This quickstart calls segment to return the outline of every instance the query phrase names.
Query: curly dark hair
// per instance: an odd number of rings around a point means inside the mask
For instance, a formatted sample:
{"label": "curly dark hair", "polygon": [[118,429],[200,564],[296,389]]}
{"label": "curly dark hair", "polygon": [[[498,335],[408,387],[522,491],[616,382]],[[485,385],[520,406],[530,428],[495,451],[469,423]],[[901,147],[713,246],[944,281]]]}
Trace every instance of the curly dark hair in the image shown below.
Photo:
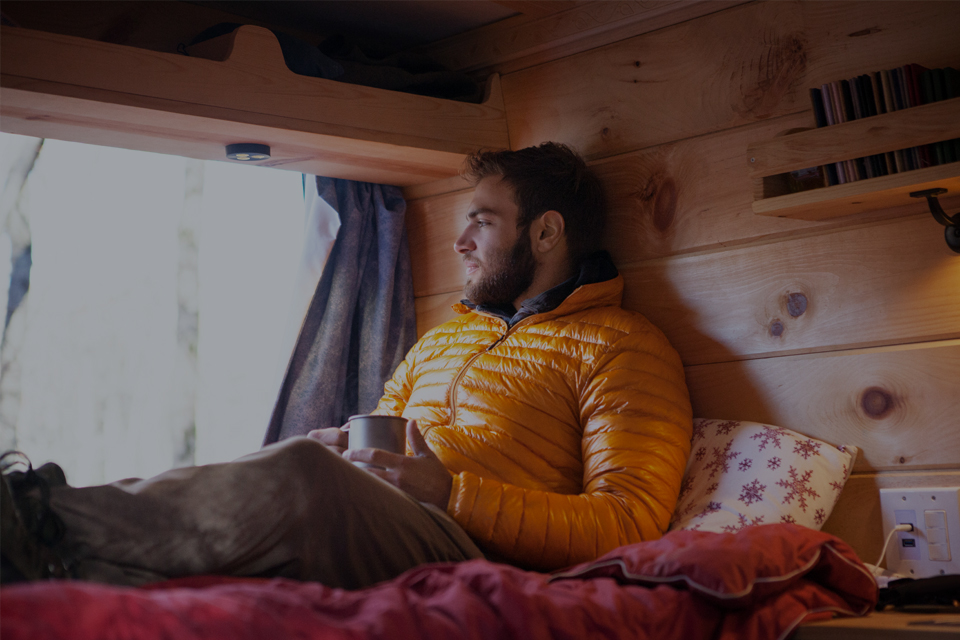
{"label": "curly dark hair", "polygon": [[565,223],[567,244],[572,260],[578,262],[591,253],[601,249],[605,222],[605,205],[601,183],[579,154],[562,143],[548,142],[539,145],[518,150],[479,151],[467,157],[461,174],[475,185],[488,176],[501,176],[514,190],[516,203],[519,209],[518,228],[525,229],[546,211],[555,210],[561,214]]}

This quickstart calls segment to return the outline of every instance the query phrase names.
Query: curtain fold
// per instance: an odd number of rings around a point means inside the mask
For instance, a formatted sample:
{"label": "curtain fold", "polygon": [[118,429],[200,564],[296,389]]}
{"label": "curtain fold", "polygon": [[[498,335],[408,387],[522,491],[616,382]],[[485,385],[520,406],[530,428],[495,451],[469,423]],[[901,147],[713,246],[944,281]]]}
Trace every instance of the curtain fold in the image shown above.
{"label": "curtain fold", "polygon": [[264,446],[295,435],[304,435],[312,429],[340,426],[353,414],[372,412],[382,394],[383,386],[416,340],[413,286],[404,220],[406,206],[398,187],[320,177],[316,177],[318,195],[339,214],[341,226],[305,316],[264,440]]}

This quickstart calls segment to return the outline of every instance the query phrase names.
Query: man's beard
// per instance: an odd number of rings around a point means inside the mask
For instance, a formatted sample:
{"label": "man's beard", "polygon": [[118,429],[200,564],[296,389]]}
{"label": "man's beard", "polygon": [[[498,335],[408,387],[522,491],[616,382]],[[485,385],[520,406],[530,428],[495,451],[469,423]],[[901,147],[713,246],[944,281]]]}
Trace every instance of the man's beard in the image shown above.
{"label": "man's beard", "polygon": [[512,248],[500,251],[480,267],[483,275],[478,281],[466,285],[464,289],[465,297],[476,305],[495,306],[513,305],[514,301],[529,288],[535,277],[537,265],[532,252],[529,235],[525,230],[521,230],[520,236]]}

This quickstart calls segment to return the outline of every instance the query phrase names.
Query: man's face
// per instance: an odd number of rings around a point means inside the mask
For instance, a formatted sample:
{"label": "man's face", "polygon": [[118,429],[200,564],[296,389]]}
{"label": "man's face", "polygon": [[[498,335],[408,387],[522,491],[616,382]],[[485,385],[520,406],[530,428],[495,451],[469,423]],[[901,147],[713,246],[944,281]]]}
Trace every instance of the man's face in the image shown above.
{"label": "man's face", "polygon": [[514,304],[533,282],[536,271],[536,264],[531,248],[528,228],[517,229],[519,211],[514,199],[514,190],[497,175],[482,179],[477,185],[467,216],[468,225],[455,243],[455,250],[462,255],[466,272],[464,292],[466,298],[475,304],[494,305]]}

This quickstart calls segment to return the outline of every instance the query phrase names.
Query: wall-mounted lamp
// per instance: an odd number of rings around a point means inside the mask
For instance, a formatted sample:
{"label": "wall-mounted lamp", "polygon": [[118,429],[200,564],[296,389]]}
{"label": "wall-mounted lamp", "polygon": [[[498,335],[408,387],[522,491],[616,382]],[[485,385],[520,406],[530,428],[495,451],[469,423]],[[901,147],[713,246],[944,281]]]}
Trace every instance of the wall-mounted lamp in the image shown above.
{"label": "wall-mounted lamp", "polygon": [[226,146],[226,156],[228,159],[247,162],[265,160],[270,158],[270,147],[262,144],[248,143],[240,143],[238,144],[231,144]]}
{"label": "wall-mounted lamp", "polygon": [[938,196],[947,193],[947,189],[941,188],[935,188],[909,193],[910,196],[916,198],[926,198],[931,213],[938,222],[946,227],[945,232],[945,236],[946,242],[949,248],[956,253],[960,253],[960,214],[956,214],[951,217],[946,214],[938,200]]}

